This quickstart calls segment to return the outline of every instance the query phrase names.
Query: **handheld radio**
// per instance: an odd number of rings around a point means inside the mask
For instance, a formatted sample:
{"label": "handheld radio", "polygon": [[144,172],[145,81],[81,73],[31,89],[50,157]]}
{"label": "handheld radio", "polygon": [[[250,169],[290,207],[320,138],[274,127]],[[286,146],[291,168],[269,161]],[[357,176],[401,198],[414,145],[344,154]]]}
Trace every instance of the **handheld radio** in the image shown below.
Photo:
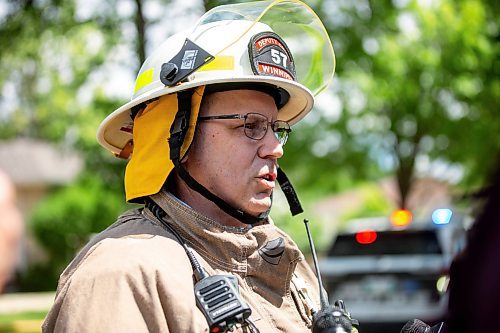
{"label": "handheld radio", "polygon": [[259,332],[255,325],[250,319],[251,309],[241,297],[239,293],[238,284],[236,277],[229,275],[209,275],[207,271],[200,265],[192,251],[187,245],[184,239],[179,235],[177,231],[164,220],[165,212],[155,203],[151,200],[146,200],[146,206],[156,217],[161,222],[162,226],[174,235],[185,251],[191,264],[195,281],[194,291],[197,305],[206,318],[211,333],[222,333],[235,330],[235,325],[248,326],[252,332],[257,333]]}

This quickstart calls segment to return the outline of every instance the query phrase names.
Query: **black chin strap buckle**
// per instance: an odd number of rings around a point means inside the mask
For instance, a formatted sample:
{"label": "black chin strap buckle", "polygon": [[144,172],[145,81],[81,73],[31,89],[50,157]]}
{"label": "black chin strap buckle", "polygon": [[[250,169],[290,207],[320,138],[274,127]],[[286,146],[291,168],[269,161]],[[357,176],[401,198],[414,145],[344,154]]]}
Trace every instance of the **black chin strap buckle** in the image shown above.
{"label": "black chin strap buckle", "polygon": [[169,147],[170,149],[170,158],[172,161],[180,159],[181,148],[187,133],[189,125],[191,114],[191,99],[193,91],[189,90],[177,92],[178,106],[178,110],[176,114],[173,122],[170,129]]}

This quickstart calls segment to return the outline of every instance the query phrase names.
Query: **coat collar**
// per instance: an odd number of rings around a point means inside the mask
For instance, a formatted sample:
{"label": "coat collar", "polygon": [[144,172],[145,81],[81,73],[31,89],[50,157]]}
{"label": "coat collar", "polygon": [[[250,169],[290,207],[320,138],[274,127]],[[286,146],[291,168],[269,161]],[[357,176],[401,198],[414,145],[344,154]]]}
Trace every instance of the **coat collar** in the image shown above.
{"label": "coat collar", "polygon": [[[291,278],[297,262],[305,259],[294,242],[269,219],[267,222],[245,228],[231,227],[225,226],[197,212],[168,192],[162,191],[151,197],[167,214],[166,219],[185,240],[209,265],[216,273],[230,272],[254,279],[279,293],[286,292],[289,288]],[[147,211],[151,216],[151,212]]]}

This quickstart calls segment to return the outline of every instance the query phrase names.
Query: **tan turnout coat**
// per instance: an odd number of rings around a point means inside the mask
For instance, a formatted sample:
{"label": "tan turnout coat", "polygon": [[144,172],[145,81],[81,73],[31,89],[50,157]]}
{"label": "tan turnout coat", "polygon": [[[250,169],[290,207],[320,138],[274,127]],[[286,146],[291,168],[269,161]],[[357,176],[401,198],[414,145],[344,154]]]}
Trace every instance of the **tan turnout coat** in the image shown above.
{"label": "tan turnout coat", "polygon": [[[137,209],[126,212],[112,225],[87,244],[61,275],[54,304],[43,325],[43,332],[208,332],[208,325],[201,311],[197,308],[193,288],[192,268],[184,250],[174,236],[166,230],[148,209]],[[243,229],[223,226],[196,212],[167,192],[161,192],[153,197],[167,214],[166,219],[186,241],[209,274],[231,274],[237,277],[240,293],[252,310],[251,318],[261,333],[286,332],[310,332],[310,318],[307,313],[307,307],[300,298],[295,283],[290,282],[294,273],[304,281],[313,302],[318,307],[319,302],[316,278],[297,246],[283,231],[270,222]],[[238,328],[234,332],[246,332],[246,329]],[[272,251],[262,250],[267,245]]]}

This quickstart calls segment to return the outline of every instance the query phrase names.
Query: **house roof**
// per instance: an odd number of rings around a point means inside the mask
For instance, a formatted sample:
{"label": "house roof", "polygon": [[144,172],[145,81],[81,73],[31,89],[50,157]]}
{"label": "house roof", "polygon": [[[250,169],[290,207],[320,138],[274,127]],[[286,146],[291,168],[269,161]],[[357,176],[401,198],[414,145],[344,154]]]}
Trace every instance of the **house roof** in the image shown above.
{"label": "house roof", "polygon": [[18,138],[8,141],[0,141],[0,168],[12,179],[13,183],[20,186],[54,185],[67,183],[77,176],[83,166],[83,162],[80,156],[73,151],[66,150],[48,142],[26,138]]}

